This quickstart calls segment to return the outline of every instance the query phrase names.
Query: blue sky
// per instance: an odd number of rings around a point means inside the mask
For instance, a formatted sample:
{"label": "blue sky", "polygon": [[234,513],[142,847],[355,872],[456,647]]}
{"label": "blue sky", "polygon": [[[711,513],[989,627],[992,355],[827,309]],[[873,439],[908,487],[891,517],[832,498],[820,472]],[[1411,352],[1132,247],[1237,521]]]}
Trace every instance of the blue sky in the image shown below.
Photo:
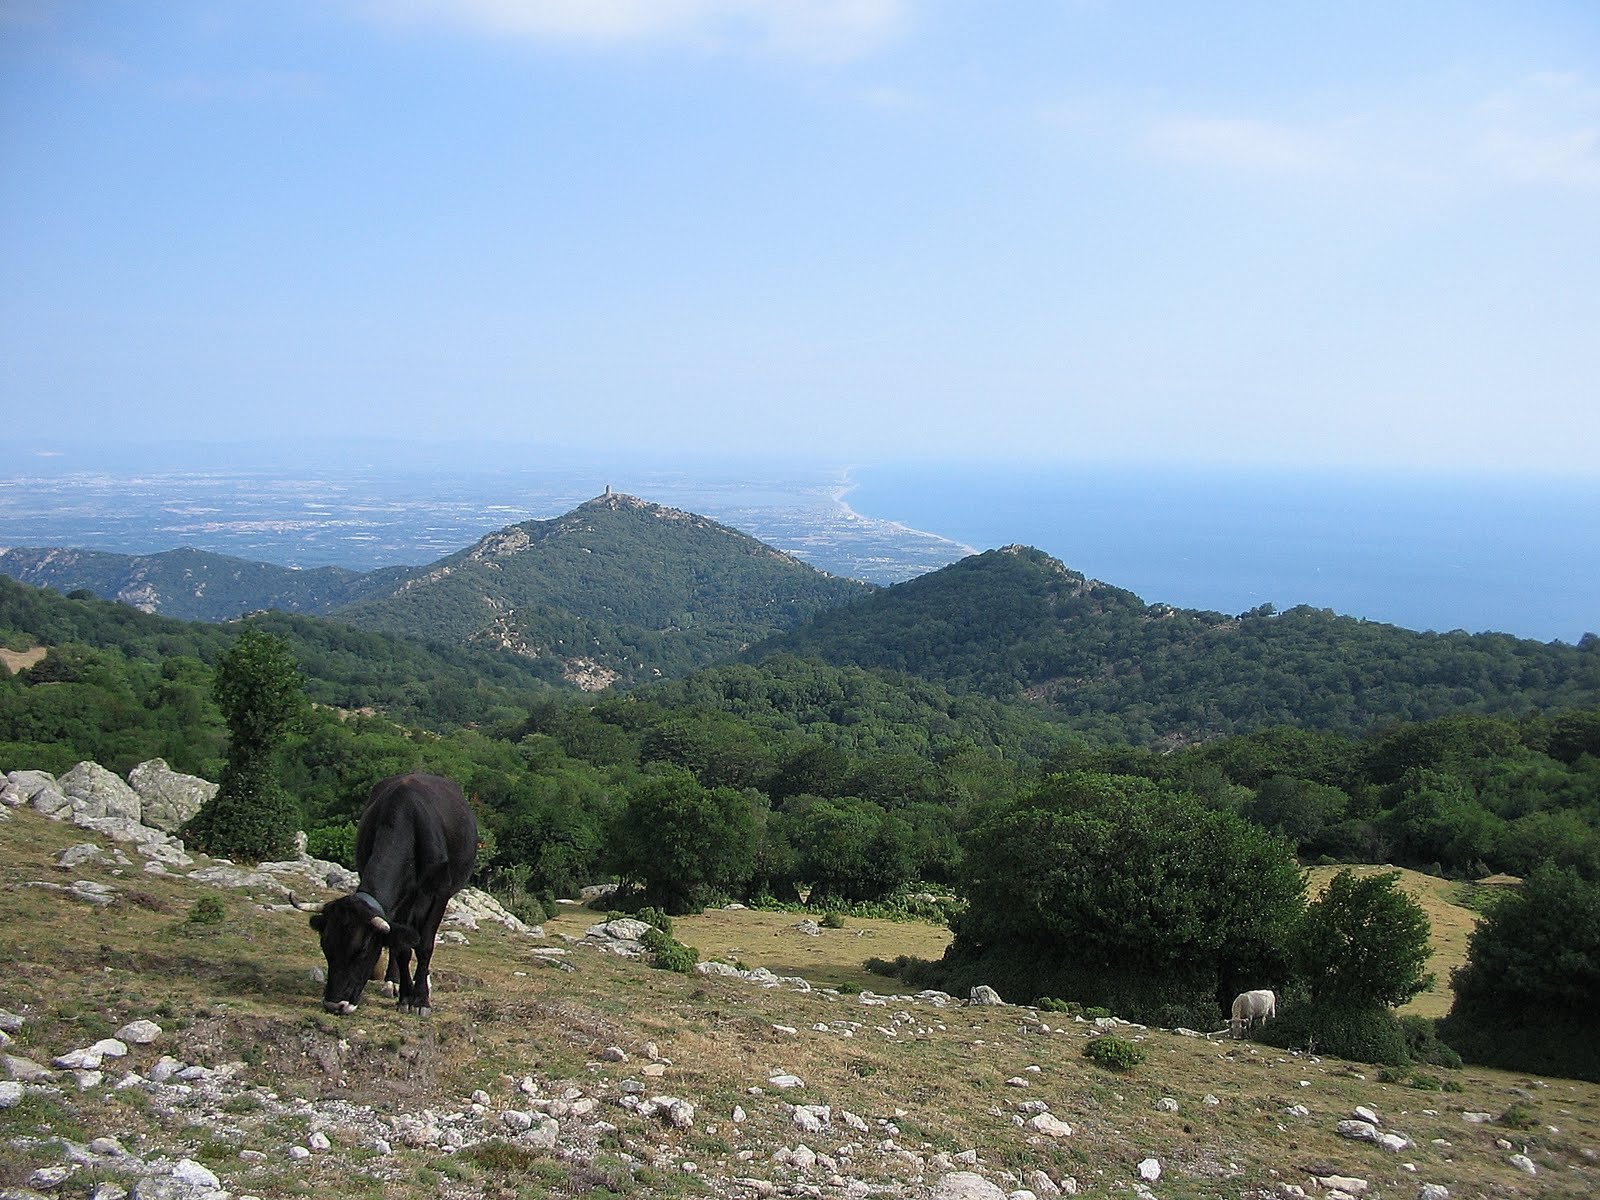
{"label": "blue sky", "polygon": [[247,439],[267,429],[310,440],[372,434],[622,451],[671,458],[782,453],[839,462],[906,459],[1594,473],[1600,461],[1600,7],[1574,3],[1135,3],[908,0],[364,0],[90,3],[0,0],[0,403],[14,439]]}

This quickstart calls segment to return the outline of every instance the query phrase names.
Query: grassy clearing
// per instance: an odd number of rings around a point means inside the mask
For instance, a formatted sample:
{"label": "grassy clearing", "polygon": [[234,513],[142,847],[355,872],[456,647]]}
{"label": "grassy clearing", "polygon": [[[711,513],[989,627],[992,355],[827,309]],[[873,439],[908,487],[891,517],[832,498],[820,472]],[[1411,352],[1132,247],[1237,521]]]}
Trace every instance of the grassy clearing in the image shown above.
{"label": "grassy clearing", "polygon": [[[897,982],[867,971],[863,962],[874,957],[891,960],[900,954],[937,960],[952,940],[948,928],[927,923],[844,917],[844,928],[822,928],[817,936],[801,933],[797,927],[809,914],[744,909],[732,910],[713,909],[701,914],[673,918],[675,938],[698,949],[702,959],[718,959],[751,968],[764,967],[780,975],[800,975],[817,986],[854,988],[882,992],[896,991]],[[605,916],[582,907],[563,906],[560,915],[544,924],[548,935],[582,937],[585,929]],[[821,913],[808,918],[817,921]]]}
{"label": "grassy clearing", "polygon": [[[112,1092],[37,1098],[0,1113],[0,1188],[22,1185],[35,1162],[13,1138],[117,1136],[137,1152],[196,1155],[224,1175],[232,1190],[277,1200],[314,1194],[401,1199],[739,1195],[710,1181],[731,1176],[782,1177],[771,1154],[801,1141],[832,1155],[847,1141],[860,1147],[848,1172],[904,1197],[919,1194],[908,1163],[870,1150],[885,1135],[916,1154],[976,1150],[985,1175],[1041,1169],[1075,1176],[1089,1195],[1124,1194],[1140,1158],[1162,1161],[1161,1200],[1261,1196],[1277,1184],[1335,1171],[1371,1179],[1374,1195],[1412,1197],[1421,1181],[1443,1183],[1457,1196],[1588,1198],[1600,1192],[1600,1111],[1600,1087],[1475,1069],[1448,1073],[1464,1090],[1447,1095],[1379,1082],[1374,1068],[1150,1031],[1126,1031],[1147,1054],[1132,1072],[1108,1072],[1083,1057],[1089,1027],[1017,1007],[939,1010],[903,1002],[869,1007],[852,995],[759,988],[739,981],[685,977],[573,946],[570,973],[543,964],[531,951],[542,945],[487,927],[435,957],[435,1015],[419,1021],[371,999],[349,1019],[322,1014],[310,972],[321,956],[302,915],[264,913],[241,894],[99,865],[59,871],[53,857],[84,834],[25,812],[0,823],[0,938],[10,967],[0,1004],[28,1017],[13,1052],[40,1059],[92,1041],[131,1017],[153,1017],[168,1031],[163,1043],[134,1051],[135,1070],[163,1052],[210,1065],[242,1061],[247,1081],[281,1096],[351,1099],[387,1112],[458,1111],[476,1087],[510,1108],[515,1080],[532,1073],[548,1095],[568,1085],[591,1097],[615,1097],[652,1040],[671,1064],[656,1087],[697,1105],[695,1127],[677,1132],[604,1103],[600,1113],[620,1130],[591,1163],[572,1163],[494,1144],[459,1156],[403,1147],[374,1162],[355,1140],[335,1136],[336,1151],[291,1166],[283,1152],[308,1129],[243,1097],[231,1103],[237,1138]],[[788,929],[797,916],[746,911],[683,920],[676,932],[707,954],[728,955],[784,973],[854,972],[867,954],[938,953],[945,931],[856,920],[815,940]],[[1417,1144],[1400,1156],[1335,1137],[1333,1126],[1357,1104],[1370,1105]],[[865,1117],[873,1133],[799,1134],[785,1102],[828,1104]],[[94,878],[129,891],[119,903],[99,909],[30,884]],[[1043,1139],[1013,1122],[1025,1100],[1043,1100],[1076,1130],[1071,1138]],[[194,926],[185,918],[201,894],[222,896],[228,917],[221,925]],[[1510,1168],[1496,1138],[1507,1138],[1541,1165],[1535,1179]],[[595,914],[573,909],[547,928],[580,936]],[[1517,1126],[1466,1124],[1461,1111],[1511,1112]],[[781,1071],[802,1077],[803,1092],[779,1094],[767,1081]],[[634,1061],[613,1065],[600,1052],[621,1045]],[[696,1176],[652,1163],[695,1161]],[[268,1156],[254,1167],[240,1163],[241,1148]],[[1178,1101],[1177,1113],[1156,1110],[1165,1095]],[[1286,1114],[1298,1102],[1311,1117]]]}

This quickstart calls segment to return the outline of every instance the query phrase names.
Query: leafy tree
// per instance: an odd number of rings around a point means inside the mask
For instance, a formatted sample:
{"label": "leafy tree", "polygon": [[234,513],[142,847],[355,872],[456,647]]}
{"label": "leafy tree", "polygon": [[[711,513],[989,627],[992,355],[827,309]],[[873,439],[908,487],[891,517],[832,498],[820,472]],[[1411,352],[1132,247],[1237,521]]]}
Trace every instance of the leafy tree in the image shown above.
{"label": "leafy tree", "polygon": [[1392,872],[1362,876],[1343,869],[1307,908],[1295,938],[1297,973],[1308,989],[1313,1004],[1332,1000],[1346,1006],[1397,1007],[1432,985],[1433,976],[1425,970],[1429,952],[1429,923],[1423,908],[1398,888],[1400,874]]}
{"label": "leafy tree", "polygon": [[731,788],[704,789],[690,774],[676,770],[645,781],[630,794],[616,822],[612,849],[618,873],[643,885],[646,902],[657,904],[673,915],[699,910],[712,895],[737,889],[750,878],[754,865],[755,827],[749,799]]}
{"label": "leafy tree", "polygon": [[1278,775],[1264,781],[1244,808],[1244,815],[1254,822],[1283,835],[1298,849],[1316,842],[1328,826],[1336,824],[1343,818],[1350,799],[1341,789],[1285,775]]}
{"label": "leafy tree", "polygon": [[859,901],[882,899],[911,879],[914,867],[911,848],[912,832],[904,819],[857,797],[834,799],[814,798],[800,810],[797,837],[800,875],[814,885],[810,902],[815,907],[836,899]]}
{"label": "leafy tree", "polygon": [[217,665],[213,694],[231,735],[218,793],[185,825],[184,834],[207,852],[257,861],[288,853],[299,818],[299,806],[280,784],[276,756],[283,743],[300,722],[306,708],[302,677],[287,645],[281,639],[248,625]]}
{"label": "leafy tree", "polygon": [[1600,883],[1585,880],[1569,868],[1545,867],[1531,875],[1521,888],[1497,901],[1469,939],[1467,963],[1453,974],[1454,1006],[1439,1026],[1439,1035],[1469,1061],[1506,1068],[1600,1081]]}
{"label": "leafy tree", "polygon": [[1079,999],[1147,1020],[1216,1021],[1223,996],[1286,976],[1290,935],[1303,905],[1304,880],[1283,842],[1229,813],[1208,810],[1194,797],[1163,791],[1148,780],[1080,772],[1051,778],[972,833],[961,876],[970,907],[955,925],[957,937],[944,961],[957,975],[970,966],[992,974],[1014,993]]}

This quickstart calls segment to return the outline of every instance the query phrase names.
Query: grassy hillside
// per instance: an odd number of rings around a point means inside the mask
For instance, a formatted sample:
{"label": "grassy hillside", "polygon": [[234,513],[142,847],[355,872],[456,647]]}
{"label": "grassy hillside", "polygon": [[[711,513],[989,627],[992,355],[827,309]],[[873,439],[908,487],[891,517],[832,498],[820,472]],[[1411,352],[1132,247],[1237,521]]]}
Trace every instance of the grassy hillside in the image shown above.
{"label": "grassy hillside", "polygon": [[[808,1184],[830,1193],[926,1198],[945,1171],[971,1170],[1010,1191],[1038,1169],[1099,1196],[1125,1192],[1145,1157],[1160,1161],[1162,1199],[1276,1195],[1276,1185],[1334,1173],[1370,1180],[1371,1194],[1410,1197],[1424,1181],[1463,1195],[1589,1197],[1600,1185],[1600,1087],[1472,1069],[1448,1073],[1461,1090],[1448,1095],[1378,1082],[1371,1068],[1126,1027],[1149,1057],[1130,1074],[1111,1074],[1081,1057],[1093,1027],[1015,1007],[941,1010],[905,999],[870,1007],[853,996],[675,975],[556,940],[536,941],[487,925],[436,956],[434,1016],[410,1019],[372,998],[350,1019],[324,1015],[310,973],[321,959],[303,913],[266,911],[254,901],[280,898],[86,861],[66,873],[53,864],[64,847],[91,836],[22,811],[0,822],[0,887],[11,967],[3,1006],[25,1019],[6,1052],[42,1063],[108,1035],[129,1019],[152,1019],[164,1032],[92,1081],[58,1073],[0,1111],[0,1188],[27,1186],[35,1171],[65,1162],[62,1141],[112,1137],[143,1164],[195,1159],[235,1194],[390,1198],[740,1196]],[[1363,1104],[1416,1143],[1400,1155],[1335,1136],[1334,1125]],[[82,1152],[59,1194],[84,1196],[98,1179],[129,1181],[129,1160]],[[684,1129],[622,1106],[629,1086],[688,1100],[696,1110]],[[559,1113],[554,1150],[511,1128],[501,1113]],[[208,1069],[176,1089],[145,1083],[161,1055]],[[1057,1140],[1016,1124],[1039,1101],[1074,1131]],[[112,888],[114,902],[94,907],[48,886],[80,880]],[[793,1104],[829,1105],[830,1125],[809,1134],[796,1126]],[[1495,1139],[1508,1138],[1537,1164],[1536,1178],[1514,1169]],[[200,897],[220,899],[227,918],[217,925],[190,921]],[[775,1162],[802,1143],[831,1161],[804,1168]],[[804,1088],[782,1092],[769,1081],[781,1071],[799,1076]],[[1481,1111],[1514,1123],[1467,1124],[1462,1111]],[[542,965],[541,950],[562,951],[571,971]],[[865,1133],[845,1125],[844,1110],[861,1117]],[[629,1061],[606,1061],[614,1045]]]}
{"label": "grassy hillside", "polygon": [[1142,744],[1180,744],[1281,723],[1354,735],[1392,721],[1415,721],[1454,712],[1507,712],[1600,705],[1600,642],[1544,644],[1498,634],[1420,633],[1301,606],[1278,614],[1266,608],[1237,617],[1146,604],[1133,593],[1085,578],[1037,549],[1010,547],[976,556],[871,595],[753,648],[754,660],[783,652],[868,668],[884,668],[927,678],[956,690],[1034,699],[1047,704],[1077,729]]}
{"label": "grassy hillside", "polygon": [[492,647],[562,663],[569,680],[587,689],[684,673],[731,655],[748,643],[799,624],[815,614],[865,594],[867,585],[831,577],[742,533],[703,518],[622,495],[607,494],[558,519],[512,525],[415,574],[387,592],[340,610],[342,618],[367,628]]}

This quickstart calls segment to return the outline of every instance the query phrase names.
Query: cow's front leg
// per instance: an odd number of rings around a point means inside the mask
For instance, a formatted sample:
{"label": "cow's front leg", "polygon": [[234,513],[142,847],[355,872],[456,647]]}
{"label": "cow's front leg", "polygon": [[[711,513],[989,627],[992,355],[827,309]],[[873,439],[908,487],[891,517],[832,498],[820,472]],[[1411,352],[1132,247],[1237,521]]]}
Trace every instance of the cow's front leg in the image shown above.
{"label": "cow's front leg", "polygon": [[386,986],[393,989],[390,993],[398,998],[398,1006],[403,1012],[407,1007],[407,999],[413,988],[412,977],[410,968],[412,952],[408,946],[393,946],[390,950],[388,971],[386,977]]}
{"label": "cow's front leg", "polygon": [[429,969],[438,929],[448,902],[447,897],[438,901],[421,927],[419,943],[416,949],[416,969],[409,994],[402,994],[399,1007],[403,1011],[410,1011],[422,1016],[428,1016],[431,1010],[431,1001]]}

